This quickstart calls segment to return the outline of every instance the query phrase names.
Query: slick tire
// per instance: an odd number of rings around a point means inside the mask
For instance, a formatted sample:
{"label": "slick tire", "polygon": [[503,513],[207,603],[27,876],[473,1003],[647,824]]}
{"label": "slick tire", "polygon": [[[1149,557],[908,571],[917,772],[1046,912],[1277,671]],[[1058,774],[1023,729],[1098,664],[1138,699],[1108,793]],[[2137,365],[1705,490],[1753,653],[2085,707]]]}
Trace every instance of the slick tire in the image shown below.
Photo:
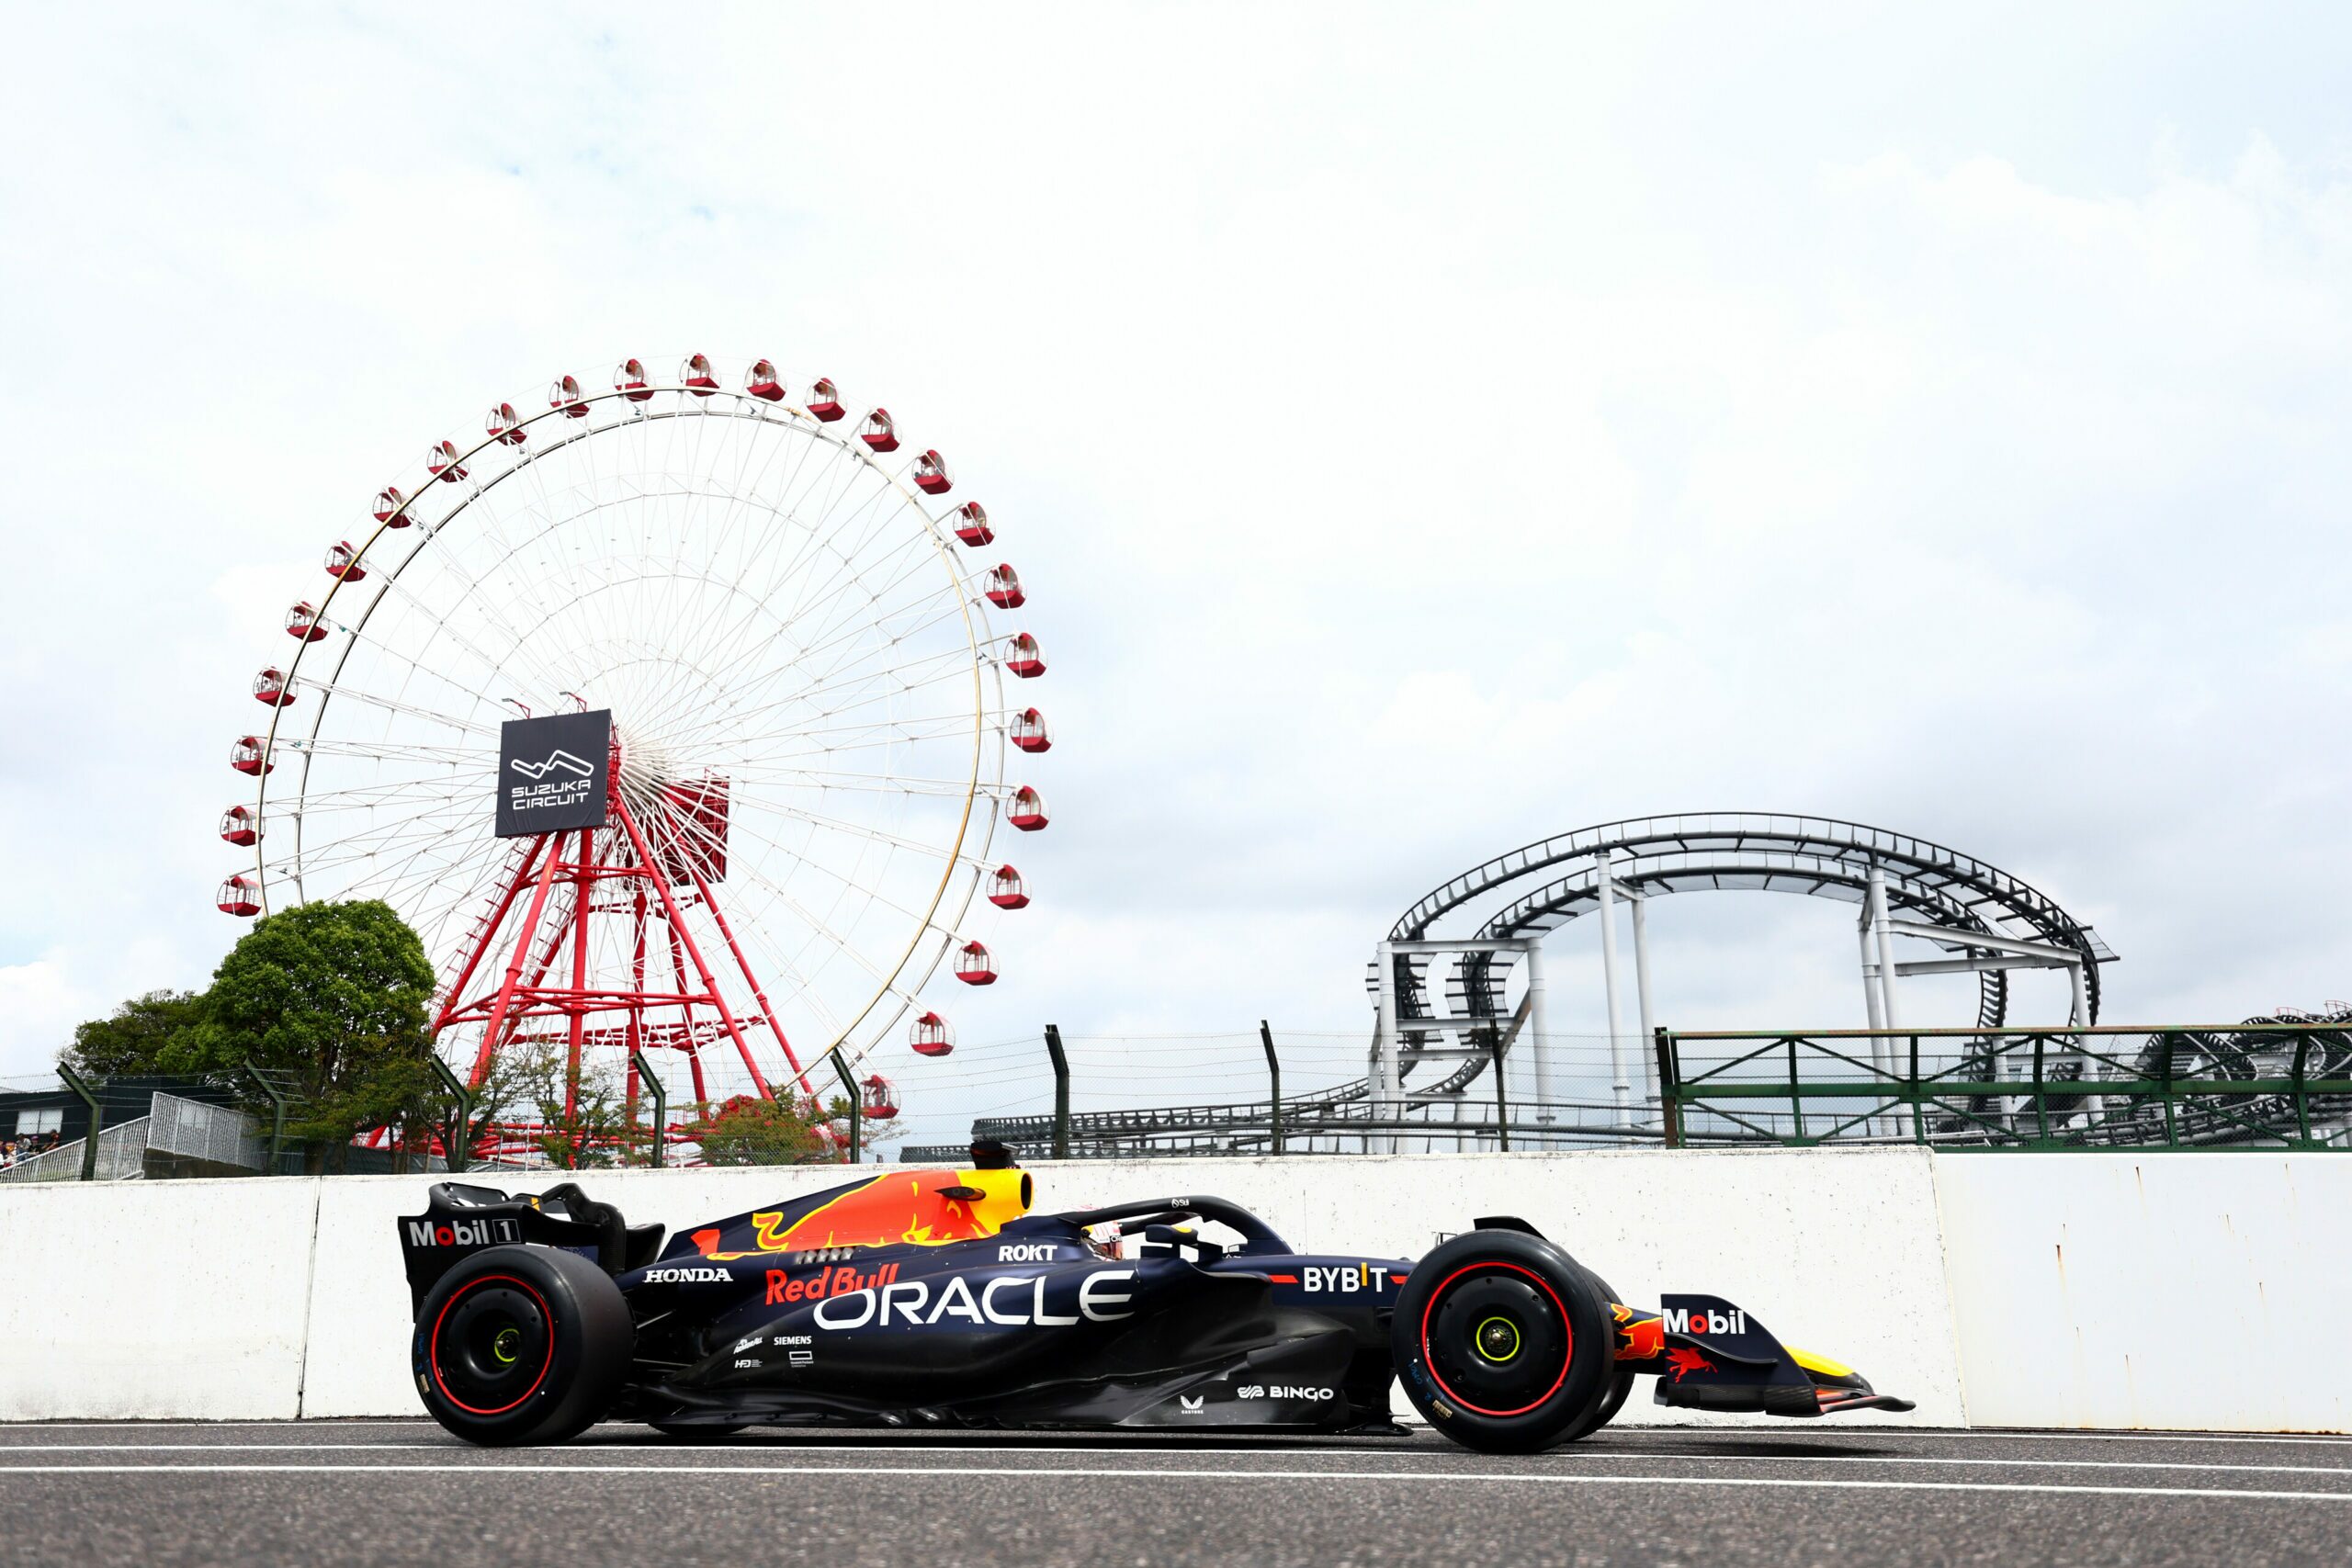
{"label": "slick tire", "polygon": [[427,1412],[454,1435],[484,1447],[558,1443],[575,1436],[606,1414],[622,1386],[633,1353],[633,1325],[616,1281],[580,1255],[542,1247],[498,1247],[469,1257],[439,1280],[419,1309],[413,1337],[413,1371]]}
{"label": "slick tire", "polygon": [[[1563,1434],[1559,1440],[1563,1443],[1579,1440],[1609,1424],[1623,1408],[1634,1381],[1634,1372],[1614,1365],[1615,1334],[1613,1321],[1610,1335],[1611,1363],[1608,1382],[1599,1404],[1580,1422]],[[1598,1275],[1587,1269],[1585,1273],[1600,1295],[1606,1313],[1611,1303],[1622,1303],[1624,1298]]]}
{"label": "slick tire", "polygon": [[1589,1274],[1562,1249],[1543,1238],[1517,1231],[1487,1230],[1460,1235],[1420,1259],[1398,1294],[1391,1325],[1392,1358],[1407,1396],[1431,1426],[1452,1440],[1476,1450],[1503,1453],[1538,1452],[1588,1430],[1614,1382],[1613,1337],[1600,1292]]}

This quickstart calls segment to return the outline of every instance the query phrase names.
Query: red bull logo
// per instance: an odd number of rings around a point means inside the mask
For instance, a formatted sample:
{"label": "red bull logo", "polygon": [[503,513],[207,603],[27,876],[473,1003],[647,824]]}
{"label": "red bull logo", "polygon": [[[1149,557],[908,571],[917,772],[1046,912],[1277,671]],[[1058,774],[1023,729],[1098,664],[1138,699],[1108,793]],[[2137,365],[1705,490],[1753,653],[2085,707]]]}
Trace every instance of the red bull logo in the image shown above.
{"label": "red bull logo", "polygon": [[1662,1317],[1652,1314],[1638,1314],[1624,1305],[1612,1305],[1612,1313],[1616,1320],[1616,1339],[1615,1359],[1621,1360],[1652,1360],[1664,1353],[1665,1323]]}
{"label": "red bull logo", "polygon": [[862,1272],[851,1265],[820,1269],[812,1276],[793,1277],[785,1269],[769,1269],[766,1275],[766,1291],[763,1304],[774,1306],[817,1300],[888,1285],[897,1280],[900,1266],[894,1261]]}

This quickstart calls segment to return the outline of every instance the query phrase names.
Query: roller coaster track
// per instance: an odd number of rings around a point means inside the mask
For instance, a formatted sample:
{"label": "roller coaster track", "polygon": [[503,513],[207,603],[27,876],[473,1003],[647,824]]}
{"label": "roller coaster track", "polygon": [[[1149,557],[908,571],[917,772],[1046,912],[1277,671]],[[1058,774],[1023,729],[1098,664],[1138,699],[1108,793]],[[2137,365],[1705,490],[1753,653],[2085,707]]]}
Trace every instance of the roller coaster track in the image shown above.
{"label": "roller coaster track", "polygon": [[[1955,955],[1993,957],[1994,949],[1970,943],[1971,935],[2079,952],[2088,1017],[2097,1021],[2102,965],[2117,956],[2094,931],[2030,884],[1984,861],[1916,836],[1818,816],[1733,812],[1639,817],[1539,840],[1477,865],[1432,889],[1395,921],[1391,942],[1429,940],[1444,922],[1476,921],[1468,933],[1481,939],[1521,939],[1547,934],[1596,909],[1604,860],[1617,884],[1646,897],[1697,891],[1775,891],[1862,904],[1873,873],[1883,881],[1892,912],[1951,933],[1934,941]],[[1506,1055],[1528,1023],[1527,998],[1506,1013],[1504,993],[1516,952],[1464,953],[1447,968],[1443,1013],[1431,994],[1434,953],[1400,952],[1393,957],[1406,1106],[1374,1114],[1369,1076],[1284,1101],[1285,1126],[1301,1138],[1356,1134],[1384,1119],[1420,1124],[1442,1137],[1464,1113],[1464,1100],[1494,1061],[1497,1038]],[[1080,1113],[1071,1119],[1072,1142],[1137,1153],[1176,1145],[1260,1145],[1271,1129],[1272,1102]],[[2008,972],[1990,967],[1979,972],[1978,1028],[1996,1032],[2007,1020]],[[1035,1118],[976,1122],[976,1134],[1033,1142]],[[1376,960],[1367,987],[1379,989]]]}

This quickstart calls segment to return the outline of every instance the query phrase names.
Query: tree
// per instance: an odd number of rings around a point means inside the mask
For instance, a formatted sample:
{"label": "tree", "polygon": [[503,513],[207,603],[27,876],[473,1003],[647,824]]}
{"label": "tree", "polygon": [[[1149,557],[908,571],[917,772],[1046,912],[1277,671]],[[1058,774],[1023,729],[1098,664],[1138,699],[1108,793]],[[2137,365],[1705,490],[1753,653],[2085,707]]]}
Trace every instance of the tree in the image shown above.
{"label": "tree", "polygon": [[754,1095],[741,1095],[712,1110],[705,1106],[702,1118],[684,1131],[700,1145],[705,1161],[711,1166],[755,1166],[827,1162],[836,1157],[818,1129],[820,1122],[848,1116],[848,1101],[837,1098],[832,1106],[820,1110],[812,1100],[769,1100]]}
{"label": "tree", "polygon": [[158,1055],[164,1071],[229,1074],[249,1062],[292,1081],[297,1100],[288,1131],[319,1145],[311,1168],[322,1168],[325,1148],[343,1148],[360,1132],[395,1124],[421,1124],[431,1117],[438,1090],[430,1065],[429,1010],[435,977],[419,938],[388,905],[373,901],[302,904],[258,920],[222,961],[201,1003],[199,1021]]}
{"label": "tree", "polygon": [[539,1129],[531,1140],[551,1164],[568,1168],[600,1168],[626,1162],[646,1138],[632,1128],[614,1063],[587,1060],[575,1072],[564,1044],[554,1039],[524,1040],[496,1055],[486,1080],[476,1089],[469,1148],[495,1122],[530,1122]]}
{"label": "tree", "polygon": [[200,993],[158,989],[124,1002],[109,1017],[85,1021],[75,1028],[72,1042],[60,1054],[60,1062],[85,1075],[102,1078],[124,1075],[149,1075],[165,1071],[163,1062],[182,1048],[184,1038],[202,1018],[203,998]]}

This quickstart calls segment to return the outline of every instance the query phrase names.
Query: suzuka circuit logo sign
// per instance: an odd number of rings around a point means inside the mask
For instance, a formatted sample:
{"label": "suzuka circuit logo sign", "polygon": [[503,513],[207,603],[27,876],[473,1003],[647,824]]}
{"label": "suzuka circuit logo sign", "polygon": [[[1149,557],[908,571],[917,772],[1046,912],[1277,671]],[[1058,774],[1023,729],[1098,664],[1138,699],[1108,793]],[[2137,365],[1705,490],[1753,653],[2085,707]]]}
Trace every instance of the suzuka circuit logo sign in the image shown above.
{"label": "suzuka circuit logo sign", "polygon": [[612,733],[609,709],[508,721],[503,724],[495,829],[502,838],[605,826],[607,816],[607,761]]}

